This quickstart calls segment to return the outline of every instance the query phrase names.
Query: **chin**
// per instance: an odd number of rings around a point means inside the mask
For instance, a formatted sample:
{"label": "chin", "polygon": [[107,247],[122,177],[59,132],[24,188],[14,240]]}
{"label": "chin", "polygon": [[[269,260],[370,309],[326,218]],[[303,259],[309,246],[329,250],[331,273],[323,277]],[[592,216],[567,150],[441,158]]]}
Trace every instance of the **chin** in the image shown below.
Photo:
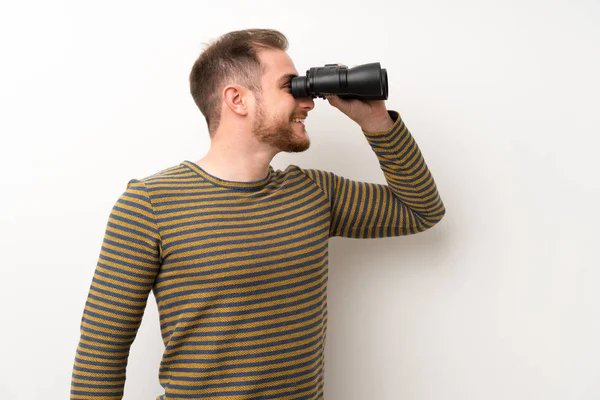
{"label": "chin", "polygon": [[287,152],[292,153],[298,153],[303,152],[309,149],[311,142],[307,140],[308,141],[296,142],[294,143],[289,146]]}

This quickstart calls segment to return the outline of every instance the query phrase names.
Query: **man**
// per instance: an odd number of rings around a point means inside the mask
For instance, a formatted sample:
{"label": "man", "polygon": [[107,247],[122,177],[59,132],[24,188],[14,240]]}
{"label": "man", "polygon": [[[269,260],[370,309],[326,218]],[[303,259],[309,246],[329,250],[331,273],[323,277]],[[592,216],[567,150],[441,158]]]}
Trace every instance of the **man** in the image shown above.
{"label": "man", "polygon": [[445,210],[432,177],[416,143],[396,111],[387,111],[384,101],[343,100],[333,95],[327,101],[357,123],[377,156],[388,186],[352,181],[329,172],[290,165],[283,171],[273,169],[269,163],[278,152],[303,152],[311,145],[303,123],[314,104],[312,98],[293,98],[289,80],[298,73],[287,53],[287,39],[275,30],[232,31],[210,45],[196,61],[190,75],[191,93],[208,124],[211,141],[210,151],[197,162],[186,161],[143,179],[132,179],[112,209],[81,323],[81,337],[75,358],[71,394],[72,399],[120,399],[123,394],[126,362],[151,290],[156,298],[165,348],[158,376],[165,391],[157,399],[322,399],[327,312],[328,237],[377,238],[411,234],[427,230],[443,218]]}

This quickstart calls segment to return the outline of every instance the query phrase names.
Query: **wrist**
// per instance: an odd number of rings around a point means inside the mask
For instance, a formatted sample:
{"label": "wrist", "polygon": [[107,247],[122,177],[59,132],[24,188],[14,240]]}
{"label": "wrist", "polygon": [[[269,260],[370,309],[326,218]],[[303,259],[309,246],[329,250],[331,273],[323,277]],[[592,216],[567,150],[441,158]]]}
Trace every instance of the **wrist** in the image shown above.
{"label": "wrist", "polygon": [[362,130],[365,132],[373,133],[378,132],[385,132],[391,129],[394,124],[394,121],[386,111],[386,115],[380,118],[374,118],[359,124]]}

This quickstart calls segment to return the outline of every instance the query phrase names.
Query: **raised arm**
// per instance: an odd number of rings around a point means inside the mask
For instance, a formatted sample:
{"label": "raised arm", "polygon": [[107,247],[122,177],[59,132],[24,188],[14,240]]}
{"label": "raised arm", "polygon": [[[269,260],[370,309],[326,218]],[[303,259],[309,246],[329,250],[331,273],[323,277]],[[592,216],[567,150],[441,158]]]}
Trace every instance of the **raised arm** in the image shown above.
{"label": "raised arm", "polygon": [[325,191],[329,198],[331,215],[330,236],[340,236],[354,238],[373,238],[388,237],[412,234],[429,229],[442,219],[445,213],[445,207],[440,197],[434,180],[417,144],[397,111],[388,111],[392,126],[387,129],[377,132],[369,132],[363,129],[366,138],[377,157],[387,182],[385,185],[354,181],[329,172],[312,169],[301,169]]}

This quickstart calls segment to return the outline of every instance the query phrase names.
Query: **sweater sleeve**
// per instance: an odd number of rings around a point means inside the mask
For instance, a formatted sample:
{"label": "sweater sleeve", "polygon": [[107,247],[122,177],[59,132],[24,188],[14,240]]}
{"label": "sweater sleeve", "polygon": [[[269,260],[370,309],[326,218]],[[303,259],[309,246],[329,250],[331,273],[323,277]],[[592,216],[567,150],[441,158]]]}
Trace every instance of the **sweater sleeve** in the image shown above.
{"label": "sweater sleeve", "polygon": [[397,111],[387,110],[395,123],[389,130],[384,132],[363,132],[369,144],[376,155],[388,185],[368,183],[350,180],[329,172],[313,169],[300,169],[304,173],[323,189],[329,200],[331,219],[329,235],[353,238],[381,238],[413,234],[427,230],[440,221],[445,214],[445,207],[440,197],[434,180],[417,144]]}
{"label": "sweater sleeve", "polygon": [[127,185],[127,189],[118,199],[112,209],[108,221],[98,260],[85,305],[80,327],[80,338],[76,352],[72,375],[70,399],[121,399],[123,395],[126,368],[130,347],[134,340],[141,322],[149,294],[160,266],[161,251],[160,238],[150,198],[143,182],[133,179]]}

